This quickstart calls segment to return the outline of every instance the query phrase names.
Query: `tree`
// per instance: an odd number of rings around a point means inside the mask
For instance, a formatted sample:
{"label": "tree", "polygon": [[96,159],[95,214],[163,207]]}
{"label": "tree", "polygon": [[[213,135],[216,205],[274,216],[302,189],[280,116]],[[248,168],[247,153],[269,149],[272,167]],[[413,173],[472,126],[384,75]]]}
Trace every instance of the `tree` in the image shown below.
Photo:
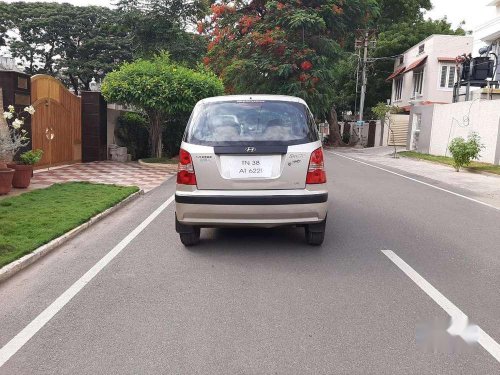
{"label": "tree", "polygon": [[379,30],[384,30],[393,25],[403,22],[414,22],[418,20],[423,20],[423,10],[428,10],[432,9],[432,4],[431,0],[377,0],[380,10],[379,16],[376,20],[376,25]]}
{"label": "tree", "polygon": [[58,77],[67,83],[78,93],[80,88],[89,89],[90,81],[100,73],[102,75],[110,71],[119,64],[132,58],[129,33],[122,26],[119,12],[105,7],[76,7],[69,4],[47,3],[36,2],[34,3],[18,2],[10,4],[0,4],[0,15],[5,21],[5,29],[10,30],[11,34],[3,33],[4,37],[13,56],[22,60],[28,74],[43,73]]}
{"label": "tree", "polygon": [[200,70],[197,71],[172,63],[167,53],[161,53],[150,60],[140,59],[131,63],[125,63],[117,70],[108,74],[105,79],[102,86],[102,93],[108,101],[131,106],[141,109],[147,117],[149,124],[148,129],[150,136],[153,157],[162,157],[162,128],[168,119],[192,110],[196,102],[206,97],[219,95],[224,92],[222,83],[216,76],[209,72]]}
{"label": "tree", "polygon": [[77,93],[79,87],[89,91],[92,78],[102,77],[116,68],[123,62],[132,60],[133,56],[131,46],[132,36],[121,24],[120,15],[117,11],[102,7],[88,6],[90,7],[74,7],[74,20],[69,27],[68,33],[63,39],[61,47],[58,51],[61,57],[56,64],[62,77],[68,81]]}
{"label": "tree", "polygon": [[199,63],[205,52],[207,44],[204,38],[192,32],[185,31],[189,29],[193,30],[197,20],[203,18],[209,11],[209,0],[196,0],[187,2],[183,0],[118,0],[117,7],[122,16],[123,23],[131,32],[133,37],[134,55],[142,57],[150,57],[162,51],[168,51],[172,59],[192,67]]}
{"label": "tree", "polygon": [[[27,73],[31,74],[35,74],[39,72],[48,73],[52,70],[54,53],[59,36],[53,29],[53,25],[60,25],[63,21],[68,22],[64,17],[64,12],[60,10],[65,7],[52,3],[47,4],[35,3],[30,4],[17,2],[19,3],[8,4],[4,3],[0,5],[1,15],[4,25],[5,31],[3,35],[7,46],[14,57],[21,59],[25,65]],[[12,31],[10,35],[6,32]]]}
{"label": "tree", "polygon": [[[1,25],[0,23],[0,47],[6,45],[6,34],[8,30],[6,25],[4,24],[6,23],[2,23]],[[2,17],[1,4],[0,6],[0,17]]]}
{"label": "tree", "polygon": [[208,36],[210,42],[204,63],[214,70],[223,80],[228,93],[267,93],[292,95],[306,99],[317,118],[329,120],[333,103],[335,71],[335,65],[341,55],[342,46],[349,34],[355,29],[363,26],[379,13],[375,2],[371,0],[352,0],[348,1],[328,0],[295,0],[283,2],[264,0],[241,1],[223,1],[211,6],[212,15],[198,24],[198,31]]}

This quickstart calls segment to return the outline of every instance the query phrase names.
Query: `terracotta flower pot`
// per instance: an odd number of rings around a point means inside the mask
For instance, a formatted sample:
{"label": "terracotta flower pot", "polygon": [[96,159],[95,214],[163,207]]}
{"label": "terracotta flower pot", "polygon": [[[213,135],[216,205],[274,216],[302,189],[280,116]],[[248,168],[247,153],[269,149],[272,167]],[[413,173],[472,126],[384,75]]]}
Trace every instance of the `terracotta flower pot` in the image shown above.
{"label": "terracotta flower pot", "polygon": [[4,195],[9,193],[12,187],[12,181],[14,174],[15,170],[8,168],[4,168],[0,169],[0,195]]}
{"label": "terracotta flower pot", "polygon": [[15,170],[12,182],[12,186],[16,188],[26,188],[30,185],[31,179],[33,175],[33,165],[26,165],[20,164],[10,163],[6,166]]}

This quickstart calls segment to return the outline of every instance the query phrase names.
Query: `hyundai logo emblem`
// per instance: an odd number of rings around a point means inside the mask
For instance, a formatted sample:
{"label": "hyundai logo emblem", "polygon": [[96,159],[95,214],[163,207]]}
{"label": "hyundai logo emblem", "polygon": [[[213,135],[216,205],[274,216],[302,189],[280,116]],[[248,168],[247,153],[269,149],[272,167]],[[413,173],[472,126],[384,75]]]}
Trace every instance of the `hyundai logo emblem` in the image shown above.
{"label": "hyundai logo emblem", "polygon": [[247,153],[252,153],[256,152],[256,148],[254,147],[247,147],[246,150]]}

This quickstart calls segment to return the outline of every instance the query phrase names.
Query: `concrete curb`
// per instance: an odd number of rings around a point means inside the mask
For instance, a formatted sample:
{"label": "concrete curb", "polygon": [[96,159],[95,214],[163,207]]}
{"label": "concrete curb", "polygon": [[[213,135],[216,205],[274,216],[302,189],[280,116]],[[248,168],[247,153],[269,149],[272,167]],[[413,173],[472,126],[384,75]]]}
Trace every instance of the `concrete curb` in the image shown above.
{"label": "concrete curb", "polygon": [[73,229],[61,236],[38,248],[32,252],[13,262],[6,265],[0,269],[0,284],[25,268],[32,264],[58,247],[75,237],[83,231],[92,226],[119,209],[135,200],[144,193],[143,189],[137,192],[132,194],[114,206],[99,214],[91,218],[83,224]]}

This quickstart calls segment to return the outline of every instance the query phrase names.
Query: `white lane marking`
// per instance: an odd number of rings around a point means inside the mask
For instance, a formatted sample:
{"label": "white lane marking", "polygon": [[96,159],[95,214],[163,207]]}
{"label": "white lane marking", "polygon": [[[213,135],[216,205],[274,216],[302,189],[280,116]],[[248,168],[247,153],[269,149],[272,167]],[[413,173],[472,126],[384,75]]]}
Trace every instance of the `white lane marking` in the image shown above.
{"label": "white lane marking", "polygon": [[378,169],[397,176],[416,182],[435,189],[457,196],[482,205],[496,210],[500,210],[500,208],[489,204],[461,194],[439,187],[404,175],[369,163],[365,162],[331,151],[327,151],[328,153],[342,157],[361,164],[369,166],[373,168]]}
{"label": "white lane marking", "polygon": [[[451,335],[457,335],[461,336],[467,334],[468,322],[468,317],[454,304],[427,281],[402,259],[391,250],[382,250],[382,253],[385,255],[431,298],[452,318],[452,324],[448,330]],[[478,326],[475,340],[500,363],[500,345]]]}
{"label": "white lane marking", "polygon": [[0,350],[0,368],[19,350],[46,324],[77,294],[101,271],[136,237],[159,215],[174,201],[174,194],[170,198],[159,207],[131,232],[79,279],[72,285],[41,313],[13,338],[4,346]]}

